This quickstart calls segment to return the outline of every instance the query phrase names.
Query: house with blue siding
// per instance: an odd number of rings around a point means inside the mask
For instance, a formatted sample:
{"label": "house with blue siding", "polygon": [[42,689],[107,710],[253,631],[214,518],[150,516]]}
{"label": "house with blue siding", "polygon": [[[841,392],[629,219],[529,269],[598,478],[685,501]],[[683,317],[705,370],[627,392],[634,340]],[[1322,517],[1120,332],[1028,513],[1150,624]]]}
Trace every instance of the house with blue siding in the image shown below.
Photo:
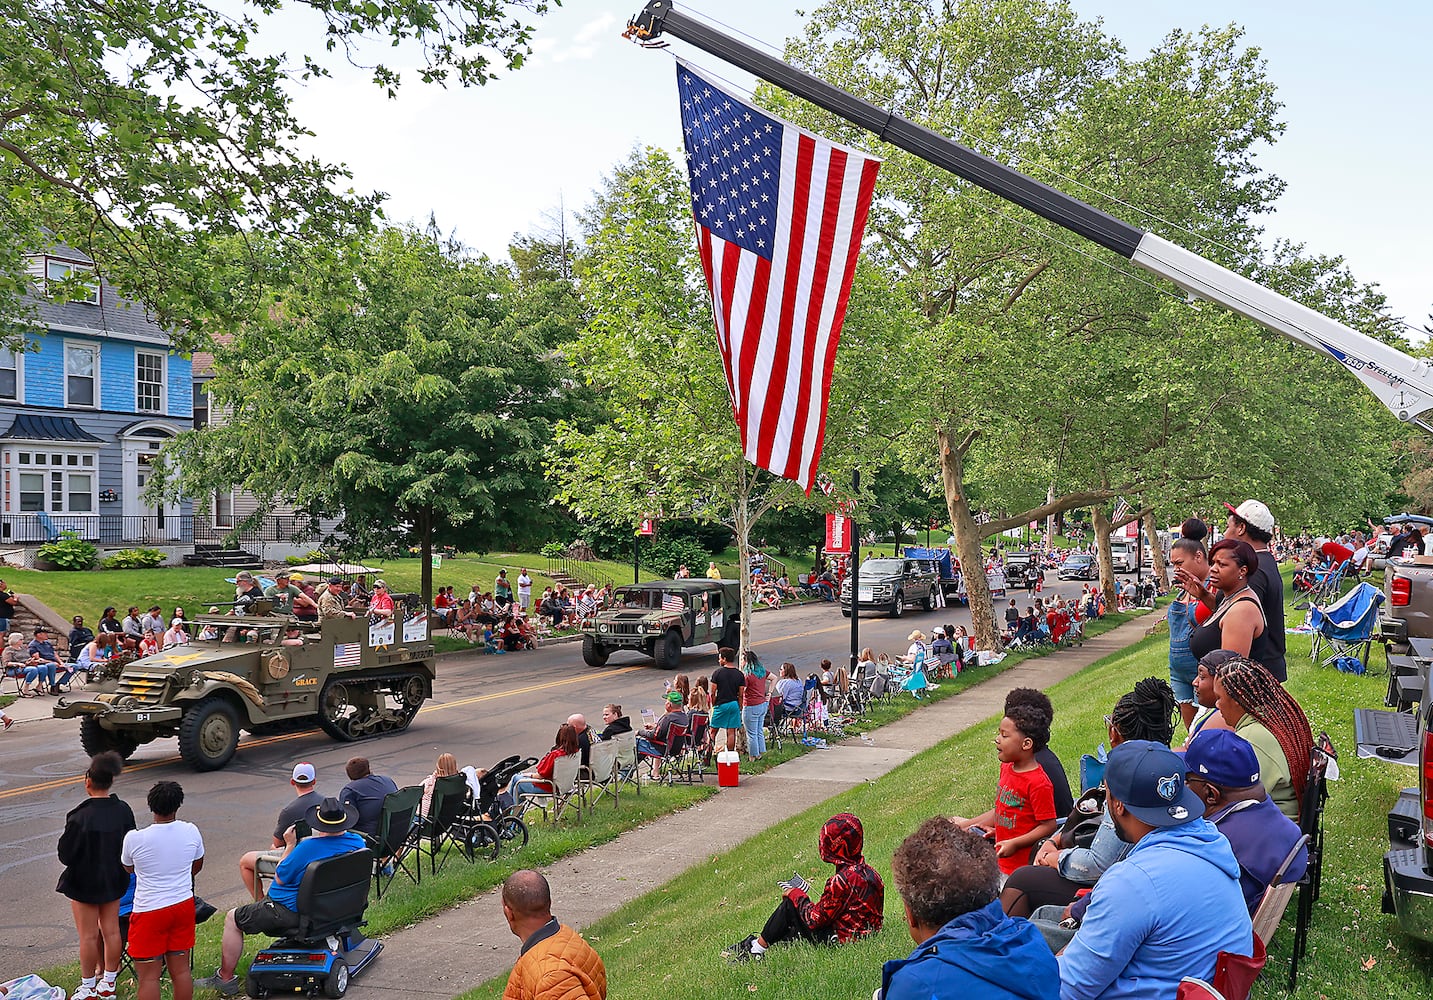
{"label": "house with blue siding", "polygon": [[[155,456],[166,441],[194,425],[193,379],[190,359],[173,351],[169,334],[151,319],[143,305],[126,300],[94,272],[93,261],[73,249],[56,245],[30,258],[31,300],[36,316],[26,351],[0,351],[0,551],[12,562],[31,564],[33,548],[69,529],[105,549],[143,546],[163,548],[173,556],[192,547],[194,533],[192,504],[188,500],[154,505],[143,497]],[[79,282],[89,294],[63,301],[51,294],[60,282]]]}

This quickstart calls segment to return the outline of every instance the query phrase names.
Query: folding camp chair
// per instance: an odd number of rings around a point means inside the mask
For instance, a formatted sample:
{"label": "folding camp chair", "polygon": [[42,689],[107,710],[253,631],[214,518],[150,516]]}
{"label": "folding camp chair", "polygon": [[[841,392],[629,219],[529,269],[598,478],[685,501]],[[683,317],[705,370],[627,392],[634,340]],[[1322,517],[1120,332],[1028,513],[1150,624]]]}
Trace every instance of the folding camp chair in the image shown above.
{"label": "folding camp chair", "polygon": [[1378,612],[1384,596],[1380,590],[1367,582],[1361,582],[1341,598],[1326,607],[1315,605],[1310,609],[1309,624],[1314,630],[1310,657],[1320,665],[1333,664],[1346,671],[1345,659],[1356,659],[1361,663],[1350,672],[1362,673],[1367,668],[1373,636],[1378,624]]}
{"label": "folding camp chair", "polygon": [[589,756],[589,765],[581,769],[580,782],[580,792],[585,804],[589,810],[608,790],[613,793],[614,809],[616,805],[617,787],[621,780],[617,768],[619,747],[617,743],[610,741],[598,741],[592,745]]}
{"label": "folding camp chair", "polygon": [[1246,956],[1225,952],[1218,952],[1212,984],[1190,976],[1182,979],[1177,989],[1176,1000],[1247,1000],[1254,982],[1264,967],[1267,958],[1264,944],[1257,934],[1253,936],[1253,955]]}
{"label": "folding camp chair", "polygon": [[636,748],[637,733],[633,731],[617,735],[611,741],[616,748],[615,769],[619,781],[611,788],[615,798],[621,785],[631,785],[639,796],[641,791],[640,763]]}
{"label": "folding camp chair", "polygon": [[[386,795],[383,802],[378,832],[374,837],[363,835],[366,842],[378,858],[374,873],[376,895],[380,900],[385,889],[401,870],[415,885],[421,883],[422,857],[420,834],[421,827],[415,822],[421,803],[423,789],[420,785],[407,787]],[[417,862],[410,865],[409,858],[415,856]]]}
{"label": "folding camp chair", "polygon": [[488,831],[477,829],[483,824],[473,815],[471,792],[465,775],[458,774],[436,778],[428,814],[421,820],[417,838],[427,840],[431,874],[437,875],[455,850],[471,863],[481,852],[494,859],[500,847],[497,836],[489,836]]}
{"label": "folding camp chair", "polygon": [[1345,561],[1336,565],[1314,571],[1314,581],[1301,600],[1293,606],[1298,610],[1305,610],[1315,606],[1332,604],[1339,599],[1342,582],[1346,573],[1350,570],[1350,561]]}
{"label": "folding camp chair", "polygon": [[551,787],[549,791],[520,793],[520,816],[530,808],[539,808],[546,818],[555,824],[569,805],[575,807],[579,821],[582,814],[583,801],[580,783],[580,754],[576,753],[559,757],[554,764],[552,780],[546,783]]}

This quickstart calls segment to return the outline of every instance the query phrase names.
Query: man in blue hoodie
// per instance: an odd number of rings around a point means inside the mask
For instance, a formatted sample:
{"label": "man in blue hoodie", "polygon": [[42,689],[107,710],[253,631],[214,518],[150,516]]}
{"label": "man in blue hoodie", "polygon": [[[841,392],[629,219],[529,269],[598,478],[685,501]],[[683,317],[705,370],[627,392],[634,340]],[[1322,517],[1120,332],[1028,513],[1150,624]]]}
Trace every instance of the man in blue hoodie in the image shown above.
{"label": "man in blue hoodie", "polygon": [[885,1000],[1053,1000],[1058,996],[1058,970],[1055,959],[1031,922],[1006,916],[998,900],[999,871],[991,845],[981,836],[961,829],[944,816],[928,819],[898,847],[892,859],[892,870],[915,949],[907,958],[884,963],[880,999]]}
{"label": "man in blue hoodie", "polygon": [[1134,845],[1130,853],[1102,876],[1093,891],[1082,925],[1059,958],[1060,1000],[1174,1000],[1180,980],[1187,975],[1211,981],[1219,952],[1250,956],[1253,948],[1252,926],[1240,886],[1240,867],[1226,838],[1203,816],[1205,804],[1185,783],[1186,763],[1166,746],[1149,741],[1127,741],[1110,752],[1105,773],[1109,810],[1120,838]]}

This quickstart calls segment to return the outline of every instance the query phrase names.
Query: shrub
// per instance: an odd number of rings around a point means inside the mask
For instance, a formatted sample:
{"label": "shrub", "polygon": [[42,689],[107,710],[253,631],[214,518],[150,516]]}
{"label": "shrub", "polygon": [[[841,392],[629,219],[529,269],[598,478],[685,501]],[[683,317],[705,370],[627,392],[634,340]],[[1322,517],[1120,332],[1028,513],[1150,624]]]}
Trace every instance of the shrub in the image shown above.
{"label": "shrub", "polygon": [[671,577],[681,565],[685,564],[696,575],[701,576],[711,555],[700,543],[690,537],[661,538],[640,548],[639,557],[642,563],[666,577]]}
{"label": "shrub", "polygon": [[158,567],[164,560],[164,555],[160,550],[149,548],[131,548],[118,551],[100,561],[101,567],[105,569],[144,569]]}
{"label": "shrub", "polygon": [[560,542],[552,541],[543,545],[540,550],[540,555],[546,558],[560,558],[564,553],[566,546]]}
{"label": "shrub", "polygon": [[75,531],[63,531],[59,539],[40,546],[37,552],[38,558],[51,564],[58,569],[69,571],[87,570],[93,568],[98,561],[98,550],[96,546],[80,538]]}

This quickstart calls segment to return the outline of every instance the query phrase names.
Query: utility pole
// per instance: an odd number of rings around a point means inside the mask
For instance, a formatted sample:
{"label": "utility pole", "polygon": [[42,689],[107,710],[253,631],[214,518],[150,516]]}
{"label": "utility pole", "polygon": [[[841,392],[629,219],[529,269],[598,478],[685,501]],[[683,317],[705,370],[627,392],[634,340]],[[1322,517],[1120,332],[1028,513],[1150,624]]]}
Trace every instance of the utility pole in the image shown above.
{"label": "utility pole", "polygon": [[859,653],[859,595],[860,561],[859,528],[854,518],[854,503],[860,489],[860,472],[856,468],[852,473],[852,517],[850,526],[851,548],[851,563],[849,576],[851,581],[851,622],[849,668],[850,676],[855,677]]}

